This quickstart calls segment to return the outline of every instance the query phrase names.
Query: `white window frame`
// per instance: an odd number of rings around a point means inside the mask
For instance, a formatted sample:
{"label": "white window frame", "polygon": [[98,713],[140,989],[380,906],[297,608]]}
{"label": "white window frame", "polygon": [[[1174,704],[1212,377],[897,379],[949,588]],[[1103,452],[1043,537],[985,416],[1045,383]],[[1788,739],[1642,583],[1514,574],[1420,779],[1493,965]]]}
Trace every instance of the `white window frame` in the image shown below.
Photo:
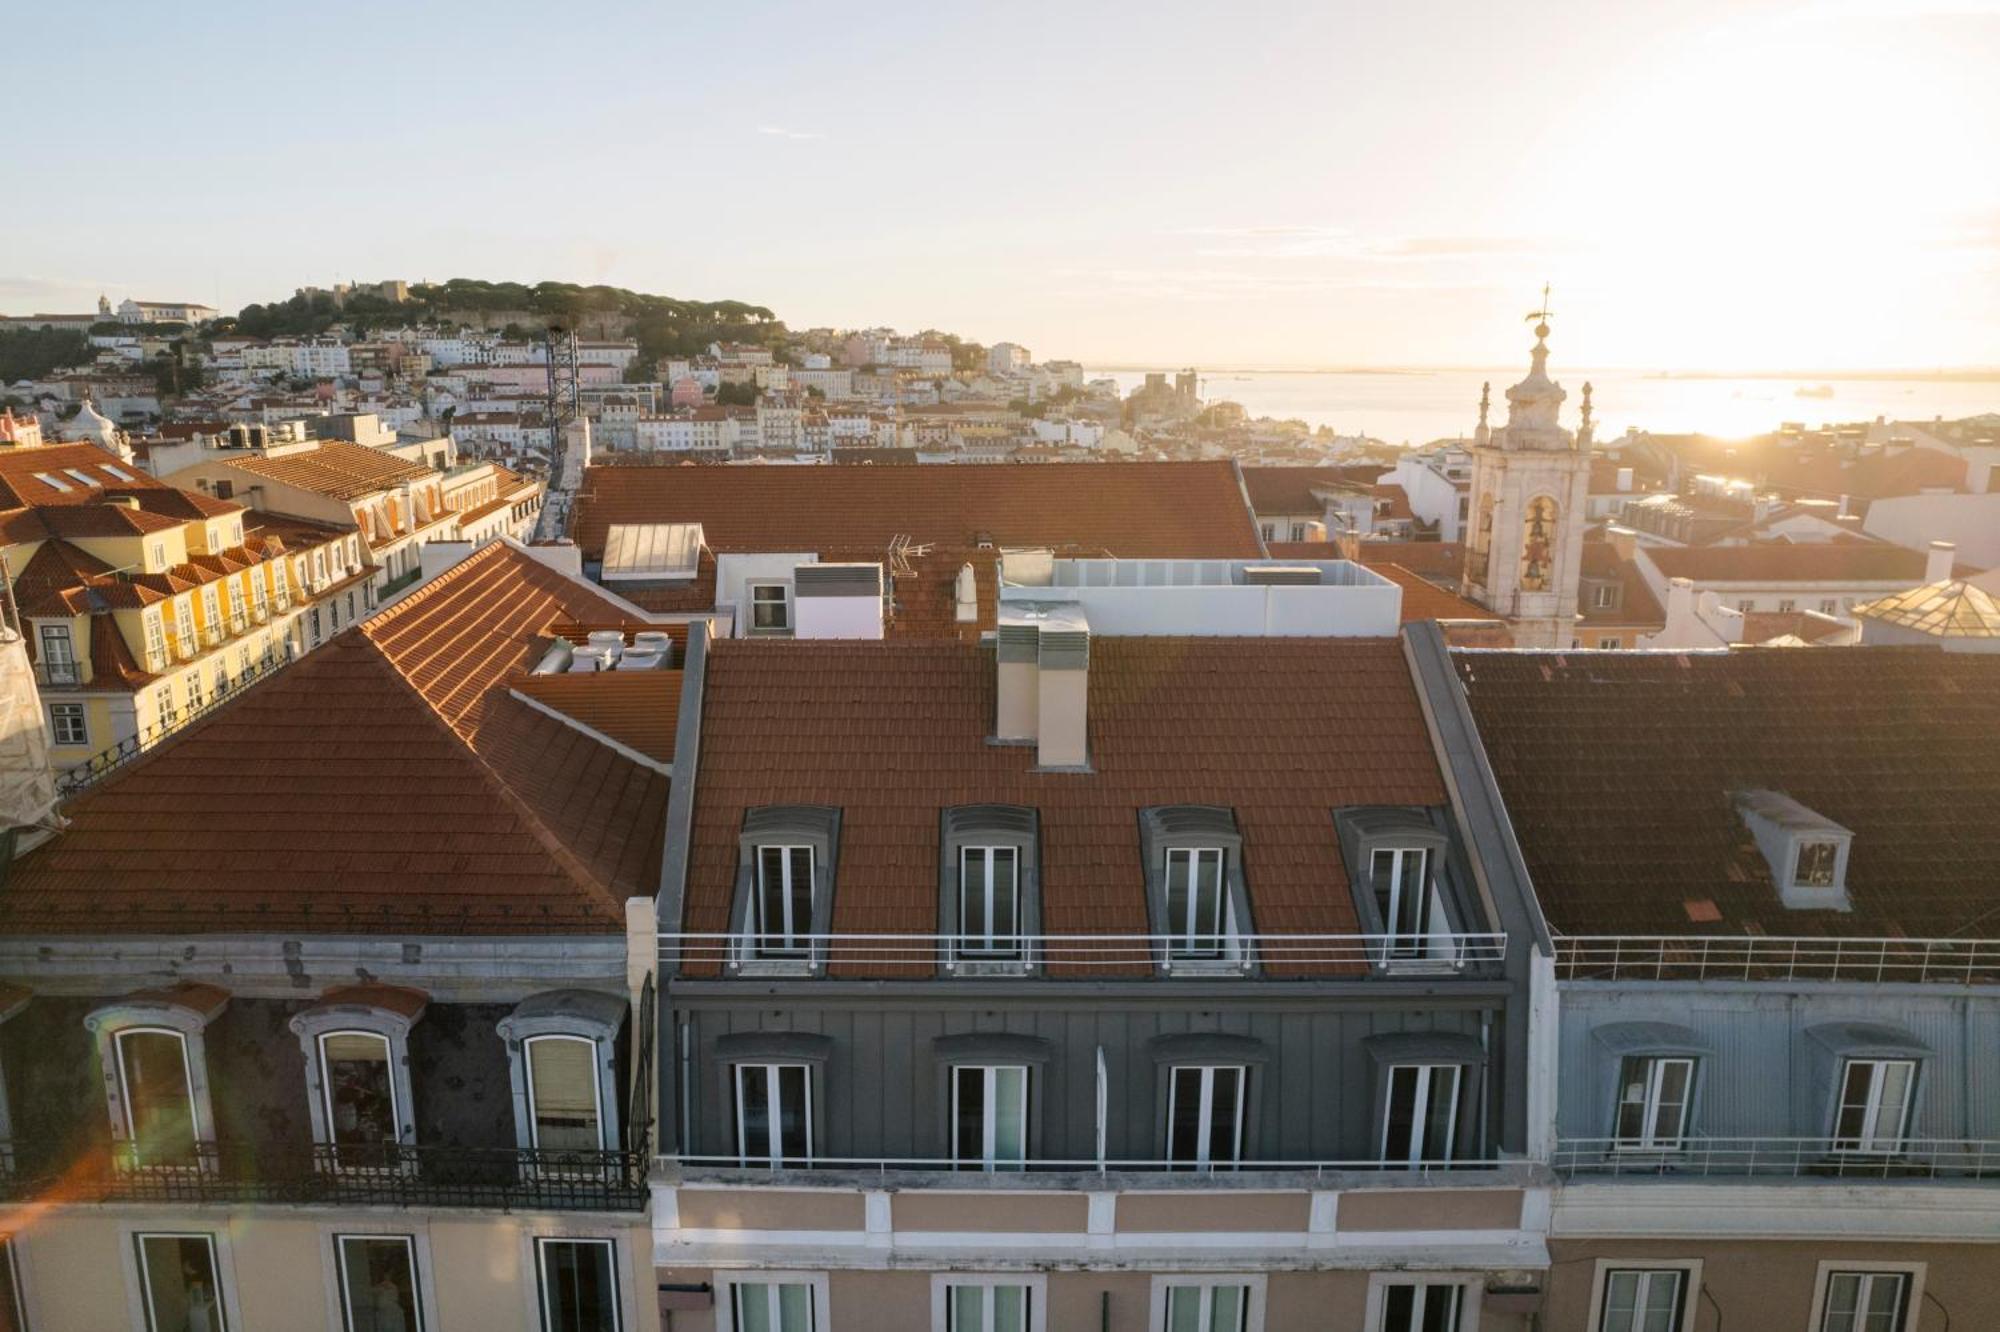
{"label": "white window frame", "polygon": [[626,1282],[626,1265],[620,1261],[621,1244],[613,1237],[550,1232],[526,1235],[531,1261],[531,1271],[535,1286],[535,1297],[531,1306],[529,1327],[537,1332],[546,1332],[552,1325],[549,1303],[550,1289],[543,1257],[551,1244],[587,1245],[602,1247],[609,1252],[611,1260],[611,1287],[613,1298],[613,1332],[624,1332],[628,1325],[628,1308],[633,1307],[633,1296]]}
{"label": "white window frame", "polygon": [[[1164,923],[1168,932],[1167,957],[1172,962],[1225,962],[1235,960],[1239,952],[1233,902],[1229,890],[1227,849],[1220,846],[1169,846],[1164,852],[1162,892],[1168,918]],[[1214,857],[1216,896],[1215,929],[1206,934],[1197,927],[1199,866],[1206,857]],[[1187,920],[1181,923],[1172,919],[1172,882],[1176,858],[1185,858],[1187,865]],[[1213,946],[1197,946],[1197,940],[1214,940]]]}
{"label": "white window frame", "polygon": [[1618,605],[1618,588],[1612,584],[1606,583],[1593,586],[1592,593],[1592,608],[1600,610],[1613,609]]}
{"label": "white window frame", "polygon": [[[1801,835],[1795,840],[1792,859],[1791,884],[1793,888],[1825,893],[1842,889],[1842,839]],[[1831,854],[1831,867],[1825,883],[1809,881],[1805,875],[1807,852],[1809,848]]]}
{"label": "white window frame", "polygon": [[1429,1272],[1397,1271],[1370,1273],[1364,1324],[1366,1332],[1381,1332],[1385,1325],[1387,1293],[1390,1287],[1401,1286],[1437,1287],[1458,1287],[1461,1293],[1457,1332],[1480,1332],[1485,1274],[1465,1272]]}
{"label": "white window frame", "polygon": [[29,1264],[23,1260],[25,1238],[21,1230],[0,1231],[0,1261],[5,1263],[14,1295],[14,1307],[11,1312],[17,1326],[24,1332],[32,1332],[34,1325],[29,1319],[28,1310],[35,1302],[32,1297]]}
{"label": "white window frame", "polygon": [[247,1332],[237,1297],[232,1251],[226,1230],[209,1231],[140,1224],[120,1225],[120,1238],[124,1253],[123,1265],[133,1326],[145,1332],[161,1332],[153,1314],[142,1240],[149,1238],[198,1239],[205,1241],[210,1253],[212,1271],[216,1281],[216,1303],[222,1322],[213,1332]]}
{"label": "white window frame", "polygon": [[[794,625],[790,587],[784,582],[756,581],[747,584],[745,596],[747,608],[746,630],[750,635],[792,633]],[[759,607],[776,606],[782,613],[782,624],[762,625],[757,623]],[[773,590],[778,594],[775,601],[768,598],[760,599],[759,593]]]}
{"label": "white window frame", "polygon": [[[1378,1151],[1381,1162],[1417,1169],[1427,1165],[1444,1164],[1456,1159],[1458,1120],[1464,1089],[1465,1066],[1455,1063],[1399,1063],[1388,1066],[1385,1072],[1386,1086]],[[1421,1109],[1413,1113],[1410,1153],[1398,1158],[1389,1156],[1389,1139],[1397,1074],[1406,1070],[1416,1072],[1415,1102]],[[1423,1157],[1420,1153],[1435,1084],[1434,1074],[1443,1069],[1451,1072],[1451,1093],[1450,1112],[1446,1128],[1445,1155],[1437,1158]]]}
{"label": "white window frame", "polygon": [[[1431,868],[1431,848],[1427,846],[1381,845],[1369,848],[1369,890],[1376,893],[1375,864],[1378,857],[1390,856],[1389,901],[1386,910],[1378,900],[1377,909],[1383,913],[1382,926],[1385,936],[1385,960],[1391,962],[1434,959],[1439,939],[1441,921],[1448,927],[1442,933],[1450,935],[1443,898]],[[1407,858],[1413,856],[1420,858],[1420,900],[1415,931],[1407,931],[1399,928],[1404,912],[1404,869]],[[1443,950],[1448,960],[1456,960],[1456,948],[1447,937]]]}
{"label": "white window frame", "polygon": [[[1614,1148],[1621,1151],[1672,1152],[1682,1150],[1686,1142],[1698,1069],[1696,1059],[1690,1055],[1640,1055],[1627,1055],[1619,1061],[1619,1076],[1613,1128]],[[1618,1119],[1622,1118],[1624,1109],[1625,1064],[1634,1060],[1643,1061],[1647,1066],[1645,1093],[1641,1103],[1643,1130],[1637,1138],[1628,1138],[1619,1133]],[[1687,1066],[1687,1075],[1677,1123],[1671,1137],[1663,1138],[1656,1135],[1655,1128],[1659,1114],[1662,1086],[1668,1065],[1679,1064]]]}
{"label": "white window frame", "polygon": [[[812,917],[816,905],[817,848],[809,842],[779,843],[757,843],[754,848],[751,957],[762,959],[785,959],[810,956],[813,950]],[[779,852],[781,879],[780,907],[783,917],[780,929],[772,929],[764,916],[766,904],[765,865],[767,852]],[[794,920],[793,853],[801,850],[807,854],[807,919],[802,922]]]}
{"label": "white window frame", "polygon": [[1023,1287],[1027,1292],[1027,1332],[1047,1332],[1046,1293],[1047,1274],[1025,1272],[1000,1274],[950,1272],[934,1274],[931,1279],[931,1332],[951,1332],[950,1315],[950,1292],[953,1287],[991,1288],[1008,1286]]}
{"label": "white window frame", "polygon": [[[977,960],[1013,961],[1022,958],[1025,942],[1022,928],[1022,848],[1009,844],[960,846],[959,911],[959,936],[954,942],[954,955]],[[996,893],[993,868],[1001,852],[1012,858],[1013,868],[1011,885],[1013,930],[1011,934],[997,933],[992,926]],[[967,912],[969,902],[968,885],[975,886],[983,908],[981,929],[972,929]],[[976,881],[972,878],[976,861],[978,868]]]}
{"label": "white window frame", "polygon": [[1903,1325],[1897,1332],[1917,1332],[1923,1300],[1927,1264],[1922,1262],[1857,1260],[1853,1261],[1823,1261],[1818,1264],[1812,1310],[1809,1326],[1810,1332],[1823,1332],[1831,1277],[1835,1274],[1902,1275],[1907,1281],[1907,1297]]}
{"label": "white window frame", "polygon": [[534,1098],[534,1054],[536,1045],[546,1042],[572,1042],[588,1047],[594,1112],[597,1126],[597,1151],[612,1150],[606,1140],[609,1126],[605,1113],[603,1091],[598,1073],[602,1055],[597,1039],[585,1035],[568,1033],[542,1033],[525,1037],[522,1041],[522,1070],[524,1093],[526,1100],[526,1130],[529,1148],[540,1151],[538,1116]]}
{"label": "white window frame", "polygon": [[432,1332],[439,1326],[425,1273],[431,1269],[427,1236],[408,1230],[373,1230],[349,1225],[327,1226],[330,1326],[349,1332],[354,1328],[353,1313],[348,1301],[345,1241],[354,1240],[367,1242],[400,1241],[404,1246],[410,1266],[418,1322],[406,1332]]}
{"label": "white window frame", "polygon": [[392,1113],[392,1138],[381,1149],[385,1156],[393,1156],[395,1149],[406,1142],[404,1119],[405,1102],[400,1069],[407,1069],[406,1047],[383,1030],[364,1026],[345,1025],[312,1033],[313,1073],[318,1083],[319,1106],[324,1130],[324,1145],[330,1150],[337,1166],[339,1153],[335,1137],[333,1091],[326,1053],[326,1040],[336,1036],[364,1036],[380,1041],[383,1048],[390,1089]]}
{"label": "white window frame", "polygon": [[[1906,1140],[1915,1104],[1921,1061],[1902,1057],[1851,1057],[1840,1060],[1836,1084],[1832,1140],[1836,1151],[1876,1154],[1892,1154],[1901,1151]],[[1847,1107],[1846,1092],[1850,1074],[1858,1065],[1872,1068],[1866,1101],[1863,1106],[1864,1120],[1862,1131],[1854,1137],[1843,1136],[1839,1125]],[[1883,1112],[1882,1097],[1888,1068],[1900,1065],[1908,1069],[1903,1100],[1892,1136],[1884,1136],[1880,1120]]]}
{"label": "white window frame", "polygon": [[[1173,1288],[1195,1287],[1205,1289],[1234,1286],[1248,1289],[1243,1332],[1264,1332],[1266,1307],[1267,1276],[1262,1273],[1205,1275],[1155,1275],[1151,1278],[1149,1324],[1150,1332],[1167,1332],[1168,1292]],[[1204,1302],[1201,1332],[1211,1332],[1207,1325],[1209,1310]]]}
{"label": "white window frame", "polygon": [[149,669],[156,671],[163,669],[168,662],[165,632],[161,611],[155,606],[142,612],[146,656]]}
{"label": "white window frame", "polygon": [[[953,1164],[958,1169],[974,1169],[992,1172],[1024,1170],[1029,1156],[1032,1067],[1026,1064],[968,1063],[953,1064],[950,1069],[950,1134]],[[1000,1161],[996,1157],[996,1138],[999,1072],[1017,1070],[1020,1074],[1020,1098],[1021,1151],[1019,1160]],[[978,1074],[981,1126],[981,1155],[977,1161],[959,1156],[958,1134],[963,1077]]]}
{"label": "white window frame", "polygon": [[174,1038],[179,1044],[193,1137],[198,1158],[200,1144],[205,1140],[202,1131],[204,1125],[196,1085],[189,1033],[172,1027],[142,1023],[131,1023],[109,1033],[118,1094],[118,1109],[121,1119],[121,1140],[132,1143],[137,1150],[138,1135],[123,1046],[126,1036],[160,1035]]}
{"label": "white window frame", "polygon": [[804,1285],[811,1290],[811,1332],[830,1332],[834,1325],[830,1315],[828,1277],[826,1273],[788,1270],[748,1270],[737,1272],[718,1272],[714,1274],[716,1332],[742,1332],[735,1316],[737,1286]]}
{"label": "white window frame", "polygon": [[[56,745],[75,746],[86,746],[90,743],[87,707],[80,703],[49,703],[50,731],[52,743]],[[64,723],[74,722],[75,739],[65,739],[64,734],[69,728]]]}
{"label": "white window frame", "polygon": [[[802,1069],[805,1101],[802,1121],[806,1135],[804,1165],[810,1166],[816,1151],[814,1127],[814,1064],[808,1061],[775,1059],[769,1060],[742,1060],[730,1065],[734,1135],[740,1165],[746,1168],[787,1168],[782,1139],[782,1122],[779,1072],[786,1068]],[[766,1149],[755,1157],[749,1152],[745,1126],[743,1069],[754,1067],[765,1070],[767,1098],[766,1113]]]}
{"label": "white window frame", "polygon": [[1589,1332],[1606,1332],[1605,1316],[1611,1278],[1614,1274],[1628,1272],[1656,1273],[1673,1271],[1681,1276],[1682,1312],[1672,1332],[1694,1332],[1701,1283],[1703,1259],[1684,1259],[1605,1258],[1596,1260],[1591,1293]]}
{"label": "white window frame", "polygon": [[[1249,1066],[1241,1063],[1199,1064],[1182,1063],[1167,1065],[1168,1083],[1165,1159],[1175,1165],[1185,1164],[1203,1170],[1240,1168],[1243,1154],[1249,1084]],[[1214,1125],[1214,1096],[1216,1073],[1234,1072],[1238,1078],[1231,1161],[1216,1163],[1209,1155]],[[1183,1163],[1172,1156],[1174,1129],[1181,1077],[1185,1073],[1199,1073],[1196,1159]]]}

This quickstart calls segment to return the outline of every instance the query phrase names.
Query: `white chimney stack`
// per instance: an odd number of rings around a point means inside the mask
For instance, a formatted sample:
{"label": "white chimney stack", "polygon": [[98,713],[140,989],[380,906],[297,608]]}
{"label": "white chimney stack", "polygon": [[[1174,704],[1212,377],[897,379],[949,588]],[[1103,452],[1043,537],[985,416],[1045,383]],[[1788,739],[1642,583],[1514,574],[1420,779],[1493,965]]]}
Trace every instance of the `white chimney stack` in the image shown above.
{"label": "white chimney stack", "polygon": [[1694,590],[1692,581],[1685,577],[1675,577],[1670,580],[1668,601],[1665,616],[1666,624],[1670,629],[1685,626],[1695,614]]}
{"label": "white chimney stack", "polygon": [[1924,586],[1952,580],[1955,561],[1955,543],[1935,539],[1929,545],[1924,581]]}
{"label": "white chimney stack", "polygon": [[995,739],[1004,742],[1035,742],[1038,765],[1045,768],[1081,768],[1088,765],[1087,720],[1090,628],[1081,608],[1071,604],[1007,606],[996,634],[996,700]]}

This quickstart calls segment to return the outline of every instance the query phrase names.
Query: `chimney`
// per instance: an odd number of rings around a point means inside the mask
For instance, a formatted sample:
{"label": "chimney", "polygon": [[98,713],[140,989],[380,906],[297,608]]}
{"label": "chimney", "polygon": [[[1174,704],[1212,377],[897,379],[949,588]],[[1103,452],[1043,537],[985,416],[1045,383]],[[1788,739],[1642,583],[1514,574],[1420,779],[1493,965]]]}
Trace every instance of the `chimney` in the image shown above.
{"label": "chimney", "polygon": [[1038,649],[1038,765],[1045,768],[1080,768],[1088,765],[1087,732],[1088,670],[1090,636],[1088,624],[1079,608],[1066,608],[1052,613],[1040,631]]}
{"label": "chimney", "polygon": [[996,667],[997,673],[995,738],[1004,742],[1024,742],[1036,739],[1039,710],[1038,658],[1039,646],[1039,624],[1033,618],[1019,617],[1004,611],[996,633]]}
{"label": "chimney", "polygon": [[1666,625],[1672,629],[1683,628],[1695,615],[1694,591],[1692,581],[1685,577],[1673,577],[1669,583],[1669,592],[1665,615]]}
{"label": "chimney", "polygon": [[1955,544],[1949,541],[1935,540],[1929,544],[1924,580],[1926,586],[1951,580],[1953,576]]}
{"label": "chimney", "polygon": [[1637,535],[1634,530],[1613,524],[1607,524],[1605,531],[1606,537],[1621,562],[1628,563],[1636,559],[1637,543]]}
{"label": "chimney", "polygon": [[961,566],[954,583],[955,620],[959,623],[972,623],[978,620],[976,576],[972,565],[968,563]]}

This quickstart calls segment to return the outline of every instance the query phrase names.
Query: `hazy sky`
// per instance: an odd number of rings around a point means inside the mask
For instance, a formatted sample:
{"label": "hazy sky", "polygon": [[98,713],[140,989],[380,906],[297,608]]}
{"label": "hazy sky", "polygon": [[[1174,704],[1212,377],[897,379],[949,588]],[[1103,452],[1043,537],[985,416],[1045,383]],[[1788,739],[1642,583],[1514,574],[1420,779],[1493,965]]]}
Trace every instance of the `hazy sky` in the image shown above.
{"label": "hazy sky", "polygon": [[2000,364],[2000,0],[1394,2],[901,4],[233,4],[10,5],[3,168],[14,198],[0,218],[0,312],[87,309],[99,293],[239,305],[346,278],[569,280],[766,304],[792,324],[932,326],[1088,361],[1351,365],[1516,363],[1543,278],[1554,282],[1560,358],[1570,364],[1729,369]]}

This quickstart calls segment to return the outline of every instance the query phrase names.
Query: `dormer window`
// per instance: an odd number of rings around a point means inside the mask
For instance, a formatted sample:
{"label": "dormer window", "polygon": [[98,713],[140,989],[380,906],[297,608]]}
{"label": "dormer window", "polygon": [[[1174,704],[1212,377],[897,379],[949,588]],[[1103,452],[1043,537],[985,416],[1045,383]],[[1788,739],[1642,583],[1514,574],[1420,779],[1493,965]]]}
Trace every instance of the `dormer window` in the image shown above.
{"label": "dormer window", "polygon": [[837,858],[838,810],[820,806],[770,806],[747,811],[739,838],[739,870],[731,920],[735,940],[732,961],[740,969],[779,974],[795,974],[825,965],[824,938],[831,922],[832,868]]}
{"label": "dormer window", "polygon": [[1248,933],[1249,912],[1242,868],[1242,840],[1232,810],[1211,806],[1172,806],[1147,809],[1141,817],[1143,851],[1146,856],[1150,914],[1165,968],[1237,970],[1249,964]]}
{"label": "dormer window", "polygon": [[1371,853],[1370,884],[1385,928],[1385,956],[1400,959],[1421,957],[1444,911],[1429,873],[1429,850],[1421,846],[1376,847]]}
{"label": "dormer window", "polygon": [[800,957],[807,952],[812,912],[813,849],[806,845],[765,845],[758,848],[755,936],[754,949],[759,957]]}
{"label": "dormer window", "polygon": [[1017,973],[1033,963],[1031,942],[1040,930],[1037,854],[1038,815],[1030,808],[1005,804],[950,807],[942,813],[940,923],[947,967],[963,974]]}
{"label": "dormer window", "polygon": [[1371,961],[1382,970],[1439,970],[1456,968],[1463,963],[1462,912],[1447,889],[1450,839],[1429,810],[1410,808],[1368,808],[1337,811],[1335,823]]}
{"label": "dormer window", "polygon": [[1786,794],[1770,790],[1751,790],[1736,794],[1735,806],[1768,866],[1784,906],[1796,910],[1850,910],[1845,874],[1853,833]]}

